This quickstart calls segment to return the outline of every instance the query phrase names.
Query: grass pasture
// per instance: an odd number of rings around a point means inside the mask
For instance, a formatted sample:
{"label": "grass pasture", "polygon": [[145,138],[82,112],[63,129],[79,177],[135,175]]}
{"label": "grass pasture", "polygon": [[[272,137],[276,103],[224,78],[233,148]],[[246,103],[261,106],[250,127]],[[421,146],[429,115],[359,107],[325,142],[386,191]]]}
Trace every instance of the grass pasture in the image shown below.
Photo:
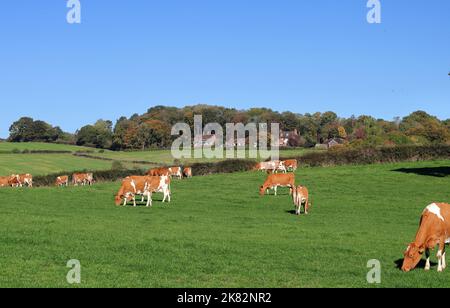
{"label": "grass pasture", "polygon": [[440,275],[434,270],[426,272],[421,269],[405,274],[398,270],[395,262],[402,258],[402,253],[415,234],[421,212],[427,204],[437,201],[450,201],[449,161],[428,162],[325,168],[307,168],[298,170],[297,179],[310,188],[313,204],[311,215],[299,217],[291,214],[293,207],[287,190],[283,190],[281,196],[258,196],[258,187],[266,177],[259,173],[242,173],[198,177],[173,183],[173,201],[169,206],[160,204],[158,195],[153,208],[114,207],[112,195],[118,190],[119,183],[105,183],[85,188],[42,188],[30,190],[0,190],[3,202],[0,206],[0,287],[69,287],[65,280],[67,272],[66,264],[69,259],[79,259],[82,266],[82,287],[347,287],[375,287],[366,283],[367,260],[378,259],[382,265],[382,287],[450,287],[450,269]]}
{"label": "grass pasture", "polygon": [[0,154],[0,175],[8,175],[16,173],[30,173],[34,175],[43,175],[56,173],[65,171],[88,170],[102,170],[111,169],[112,163],[111,161],[96,160],[74,156],[71,154]]}
{"label": "grass pasture", "polygon": [[23,150],[34,151],[69,151],[73,152],[82,151],[92,151],[97,152],[100,150],[91,148],[70,145],[58,144],[47,143],[35,142],[20,143],[0,142],[0,152],[10,152],[14,150],[25,151]]}

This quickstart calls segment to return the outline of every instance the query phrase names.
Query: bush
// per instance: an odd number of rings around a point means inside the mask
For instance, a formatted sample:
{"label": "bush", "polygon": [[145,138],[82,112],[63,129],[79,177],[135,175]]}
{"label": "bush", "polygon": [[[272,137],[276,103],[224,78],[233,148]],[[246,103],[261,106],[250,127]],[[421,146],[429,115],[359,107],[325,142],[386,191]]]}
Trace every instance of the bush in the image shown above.
{"label": "bush", "polygon": [[228,173],[241,172],[253,170],[257,162],[253,160],[244,160],[234,159],[232,160],[227,160],[215,163],[196,163],[191,166],[193,171],[193,176],[201,176],[220,173]]}
{"label": "bush", "polygon": [[304,166],[316,167],[321,166],[349,165],[354,164],[362,164],[389,163],[407,161],[419,161],[437,159],[446,159],[450,158],[450,146],[444,145],[438,145],[434,146],[408,146],[359,148],[353,149],[343,148],[322,152],[313,152],[300,157],[292,157],[299,160],[300,164]]}
{"label": "bush", "polygon": [[20,154],[21,152],[19,149],[15,148],[11,151],[11,153],[16,154]]}
{"label": "bush", "polygon": [[122,162],[118,161],[113,161],[111,169],[114,170],[122,170],[126,169]]}

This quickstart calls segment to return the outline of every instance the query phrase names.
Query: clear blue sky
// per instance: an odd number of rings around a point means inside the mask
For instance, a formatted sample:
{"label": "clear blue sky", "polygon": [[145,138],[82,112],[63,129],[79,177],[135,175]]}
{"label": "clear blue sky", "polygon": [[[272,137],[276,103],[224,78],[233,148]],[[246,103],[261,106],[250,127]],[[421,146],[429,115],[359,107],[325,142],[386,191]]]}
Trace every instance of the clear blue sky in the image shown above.
{"label": "clear blue sky", "polygon": [[0,137],[7,137],[10,123],[23,115],[47,121],[71,132],[100,118],[114,120],[121,116],[144,112],[153,105],[181,106],[202,103],[241,108],[262,106],[281,111],[287,110],[300,113],[332,110],[343,116],[367,114],[388,119],[421,109],[443,118],[450,118],[450,25],[450,0],[382,0],[382,25],[371,25],[366,22],[367,0],[134,0],[82,0],[82,25],[69,25],[66,21],[66,0],[2,0],[0,6]]}

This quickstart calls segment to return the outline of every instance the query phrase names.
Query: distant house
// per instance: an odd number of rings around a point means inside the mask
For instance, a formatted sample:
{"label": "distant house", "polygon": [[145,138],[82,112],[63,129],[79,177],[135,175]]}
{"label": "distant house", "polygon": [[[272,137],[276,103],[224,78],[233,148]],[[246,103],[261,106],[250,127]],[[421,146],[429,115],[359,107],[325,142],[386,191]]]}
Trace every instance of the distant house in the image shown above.
{"label": "distant house", "polygon": [[321,144],[318,144],[314,147],[317,149],[322,149],[324,150],[332,148],[343,145],[346,143],[346,140],[341,138],[331,138],[333,139],[328,139],[325,143]]}
{"label": "distant house", "polygon": [[299,138],[298,130],[296,129],[293,131],[282,131],[280,134],[279,146],[282,147],[286,147],[290,146],[289,142],[294,138]]}

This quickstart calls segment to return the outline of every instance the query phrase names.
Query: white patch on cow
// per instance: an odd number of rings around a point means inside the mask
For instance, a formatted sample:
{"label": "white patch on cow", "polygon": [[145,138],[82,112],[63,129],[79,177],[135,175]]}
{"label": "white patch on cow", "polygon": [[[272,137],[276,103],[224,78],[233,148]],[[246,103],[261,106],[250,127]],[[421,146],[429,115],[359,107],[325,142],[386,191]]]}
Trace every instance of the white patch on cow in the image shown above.
{"label": "white patch on cow", "polygon": [[434,203],[430,205],[425,209],[428,211],[433,214],[437,216],[440,220],[445,221],[443,216],[441,214],[441,210],[439,206],[435,203]]}

